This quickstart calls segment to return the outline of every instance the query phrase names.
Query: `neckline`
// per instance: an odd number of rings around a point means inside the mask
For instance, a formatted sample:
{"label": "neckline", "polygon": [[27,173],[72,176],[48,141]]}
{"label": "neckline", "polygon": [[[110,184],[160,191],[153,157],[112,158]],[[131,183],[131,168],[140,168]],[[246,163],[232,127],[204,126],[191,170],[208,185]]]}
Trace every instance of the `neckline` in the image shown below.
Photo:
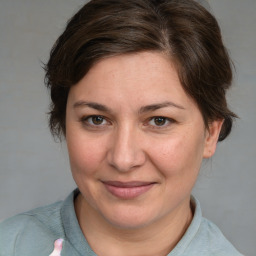
{"label": "neckline", "polygon": [[192,209],[193,207],[193,218],[188,228],[185,233],[181,239],[174,248],[167,256],[177,256],[182,255],[192,241],[196,235],[200,227],[202,219],[202,214],[200,204],[198,200],[193,196],[191,194],[191,200],[190,198]]}
{"label": "neckline", "polygon": [[73,247],[80,255],[85,255],[85,251],[89,256],[97,256],[93,251],[89,245],[86,239],[83,234],[79,224],[77,218],[74,207],[74,201],[78,194],[80,193],[78,189],[75,189],[66,199],[63,203],[62,207],[61,208],[61,217],[65,235],[66,238]]}
{"label": "neckline", "polygon": [[[97,256],[91,248],[83,234],[79,224],[77,218],[74,207],[74,201],[78,194],[80,193],[78,189],[75,189],[66,199],[63,203],[60,212],[63,226],[66,239],[68,240],[73,247],[80,255],[84,255],[85,251],[89,256]],[[167,256],[176,256],[180,255],[184,252],[195,236],[199,229],[202,219],[201,207],[199,201],[195,197],[191,196],[191,204],[194,210],[193,218],[188,228],[185,233],[181,239],[174,248]]]}

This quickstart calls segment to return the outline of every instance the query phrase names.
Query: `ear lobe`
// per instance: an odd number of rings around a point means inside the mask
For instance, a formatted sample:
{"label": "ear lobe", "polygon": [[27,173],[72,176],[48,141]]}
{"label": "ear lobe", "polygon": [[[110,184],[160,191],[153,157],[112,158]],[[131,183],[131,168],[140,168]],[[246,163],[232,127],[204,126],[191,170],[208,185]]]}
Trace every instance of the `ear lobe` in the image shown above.
{"label": "ear lobe", "polygon": [[215,120],[209,124],[209,127],[206,132],[205,143],[203,155],[204,158],[209,158],[213,156],[215,152],[218,140],[222,125],[223,125],[224,119],[220,119],[222,120]]}

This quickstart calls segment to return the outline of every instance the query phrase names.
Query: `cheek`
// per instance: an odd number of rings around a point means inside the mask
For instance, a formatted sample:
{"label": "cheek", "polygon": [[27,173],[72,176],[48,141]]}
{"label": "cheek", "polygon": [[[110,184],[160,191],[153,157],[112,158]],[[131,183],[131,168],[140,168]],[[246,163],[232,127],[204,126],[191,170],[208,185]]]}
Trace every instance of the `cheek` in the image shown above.
{"label": "cheek", "polygon": [[157,166],[164,176],[182,176],[186,175],[186,177],[197,174],[200,168],[201,163],[202,159],[203,149],[203,140],[201,135],[196,136],[188,133],[170,138],[160,143],[152,149],[151,154],[151,158],[155,165]]}
{"label": "cheek", "polygon": [[67,139],[67,143],[69,154],[71,169],[73,176],[79,175],[80,176],[87,176],[91,175],[98,169],[100,164],[102,161],[104,155],[104,151],[103,148],[105,147],[100,147],[93,142],[90,138],[82,138],[79,136],[73,136]]}

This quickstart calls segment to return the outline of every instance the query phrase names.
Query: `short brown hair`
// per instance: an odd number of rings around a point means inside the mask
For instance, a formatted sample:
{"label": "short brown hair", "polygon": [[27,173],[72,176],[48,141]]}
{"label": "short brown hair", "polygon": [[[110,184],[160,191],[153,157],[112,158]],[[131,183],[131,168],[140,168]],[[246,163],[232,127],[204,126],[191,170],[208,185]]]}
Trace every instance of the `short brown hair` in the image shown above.
{"label": "short brown hair", "polygon": [[51,93],[51,99],[49,124],[52,134],[60,138],[65,132],[65,120],[67,99],[70,87],[79,82],[96,62],[107,57],[143,51],[157,51],[166,54],[176,66],[182,86],[188,95],[194,99],[202,114],[206,127],[212,120],[225,119],[218,141],[224,140],[230,132],[232,127],[232,122],[236,115],[228,109],[226,99],[226,90],[231,86],[232,78],[232,70],[230,58],[223,44],[220,29],[216,20],[206,9],[193,0],[92,0],[81,8],[69,21],[65,30],[55,43],[51,51],[49,60],[45,67],[46,72],[45,81]]}

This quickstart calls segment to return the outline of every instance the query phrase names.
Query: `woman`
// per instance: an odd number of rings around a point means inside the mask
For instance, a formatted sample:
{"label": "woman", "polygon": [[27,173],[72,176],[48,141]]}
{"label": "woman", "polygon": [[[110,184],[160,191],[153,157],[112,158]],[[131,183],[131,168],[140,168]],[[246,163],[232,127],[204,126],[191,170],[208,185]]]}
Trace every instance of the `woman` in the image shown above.
{"label": "woman", "polygon": [[0,227],[0,255],[89,255],[110,256],[193,255],[241,255],[226,239],[215,225],[202,217],[199,202],[191,196],[191,191],[197,178],[201,163],[203,158],[209,158],[214,154],[217,142],[225,139],[231,131],[232,119],[237,116],[227,108],[225,93],[231,84],[232,74],[229,57],[222,42],[219,27],[214,17],[204,8],[192,0],[92,0],[74,15],[52,49],[49,61],[46,66],[46,83],[51,92],[50,127],[53,135],[66,140],[68,149],[72,174],[78,187],[66,200],[19,215],[3,222]]}

